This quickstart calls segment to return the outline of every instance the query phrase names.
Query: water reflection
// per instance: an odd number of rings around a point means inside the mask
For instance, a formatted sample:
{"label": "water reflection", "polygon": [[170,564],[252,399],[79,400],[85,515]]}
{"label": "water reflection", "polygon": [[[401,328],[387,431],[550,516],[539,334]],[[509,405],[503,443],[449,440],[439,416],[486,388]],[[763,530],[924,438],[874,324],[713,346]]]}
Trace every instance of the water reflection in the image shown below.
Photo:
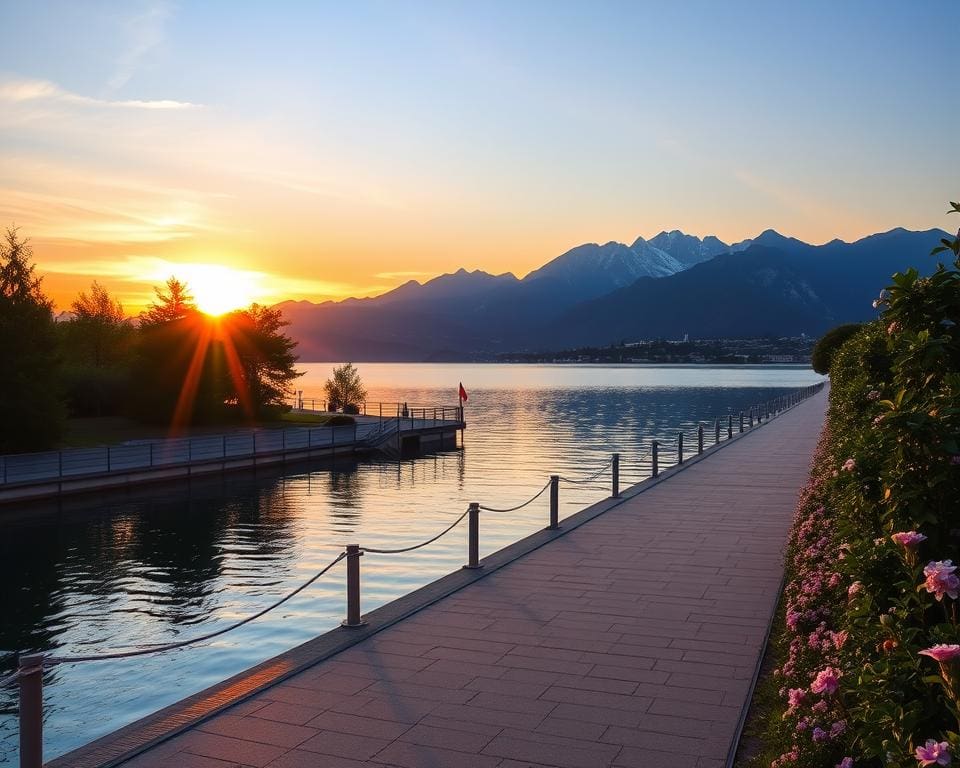
{"label": "water reflection", "polygon": [[[315,574],[348,542],[391,548],[418,542],[442,529],[472,501],[507,507],[529,496],[553,472],[577,477],[620,450],[625,483],[642,479],[647,469],[639,459],[655,435],[669,444],[681,424],[689,430],[700,420],[713,420],[816,379],[806,371],[751,372],[751,382],[770,380],[778,386],[658,386],[624,382],[622,369],[590,369],[590,382],[564,380],[534,387],[546,375],[540,366],[522,373],[523,386],[507,387],[493,375],[489,387],[472,386],[462,449],[395,461],[357,461],[350,459],[275,467],[72,498],[5,511],[0,535],[0,602],[10,620],[0,623],[0,649],[28,649],[87,653],[199,635],[254,612]],[[47,677],[47,752],[53,757],[335,626],[342,614],[343,574],[336,569],[278,611],[202,647],[138,660],[61,667]],[[430,547],[408,555],[364,557],[363,610],[368,610],[461,566],[465,553],[465,531],[459,529]],[[546,496],[520,512],[482,520],[481,556],[542,527],[548,513]],[[378,384],[376,370],[370,376],[372,397],[413,402],[442,402],[446,389],[397,389],[397,369],[392,367],[389,386]],[[0,692],[0,762],[15,755],[15,723],[12,691]],[[606,477],[591,485],[562,488],[561,515],[569,514],[606,495]],[[0,662],[0,675],[11,669],[10,659]],[[569,374],[553,369],[548,375],[561,378]]]}

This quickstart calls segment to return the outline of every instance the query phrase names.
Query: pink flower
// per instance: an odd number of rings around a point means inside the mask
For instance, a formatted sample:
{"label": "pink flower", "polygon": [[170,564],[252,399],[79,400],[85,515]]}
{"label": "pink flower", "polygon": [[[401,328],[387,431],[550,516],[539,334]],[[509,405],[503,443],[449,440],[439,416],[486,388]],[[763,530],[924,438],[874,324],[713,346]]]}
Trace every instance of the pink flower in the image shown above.
{"label": "pink flower", "polygon": [[892,335],[900,330],[900,326],[898,322],[894,321],[888,325],[887,331],[888,335]]}
{"label": "pink flower", "polygon": [[852,599],[861,594],[864,590],[863,584],[858,581],[853,582],[847,590],[848,599]]}
{"label": "pink flower", "polygon": [[798,708],[803,702],[806,695],[806,689],[793,688],[795,689],[789,689],[788,696],[788,703],[791,708]]}
{"label": "pink flower", "polygon": [[921,766],[928,766],[935,765],[946,766],[951,764],[951,755],[949,751],[949,744],[945,741],[939,743],[932,739],[928,739],[924,746],[917,747],[915,751],[915,756]]}
{"label": "pink flower", "polygon": [[947,662],[952,661],[960,657],[960,645],[954,644],[938,644],[917,653],[920,655],[924,655],[934,659],[941,664]]}
{"label": "pink flower", "polygon": [[836,765],[835,768],[854,768],[854,762],[852,757],[847,756],[842,759],[841,762]]}
{"label": "pink flower", "polygon": [[833,723],[830,729],[830,737],[833,739],[837,738],[841,735],[846,731],[846,720],[841,720]]}
{"label": "pink flower", "polygon": [[929,593],[933,593],[938,601],[942,600],[945,594],[953,599],[957,599],[960,580],[954,573],[956,569],[951,560],[932,561],[925,567],[923,572],[926,577],[924,586]]}
{"label": "pink flower", "polygon": [[877,390],[871,390],[867,395],[867,399],[871,401],[878,400],[880,396],[880,392]]}
{"label": "pink flower", "polygon": [[842,631],[833,633],[832,638],[835,648],[838,649],[842,648],[846,641],[848,637],[848,631],[844,630]]}
{"label": "pink flower", "polygon": [[856,462],[853,458],[849,458],[843,463],[842,468],[843,471],[853,471],[856,467]]}
{"label": "pink flower", "polygon": [[829,666],[818,672],[810,688],[813,693],[829,695],[835,693],[839,686],[839,680],[841,673],[832,667]]}
{"label": "pink flower", "polygon": [[912,531],[894,533],[891,536],[892,541],[907,550],[915,550],[920,543],[928,539],[926,536],[911,530]]}

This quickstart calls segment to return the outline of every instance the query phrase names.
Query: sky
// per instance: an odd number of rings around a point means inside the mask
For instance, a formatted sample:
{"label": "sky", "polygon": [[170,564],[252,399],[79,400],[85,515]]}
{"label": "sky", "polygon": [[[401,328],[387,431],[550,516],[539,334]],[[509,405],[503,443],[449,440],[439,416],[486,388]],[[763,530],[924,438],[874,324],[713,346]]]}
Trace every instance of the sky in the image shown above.
{"label": "sky", "polygon": [[0,3],[0,226],[16,225],[30,239],[45,288],[61,309],[97,279],[135,313],[170,273],[229,295],[269,303],[289,298],[315,301],[378,294],[410,278],[421,280],[462,267],[521,276],[579,243],[651,237],[665,228],[737,242],[770,227],[807,241],[850,240],[898,226],[916,229],[957,226],[944,212],[960,195],[960,88],[955,69],[960,4],[953,0],[654,2],[534,2],[168,2],[161,0]]}

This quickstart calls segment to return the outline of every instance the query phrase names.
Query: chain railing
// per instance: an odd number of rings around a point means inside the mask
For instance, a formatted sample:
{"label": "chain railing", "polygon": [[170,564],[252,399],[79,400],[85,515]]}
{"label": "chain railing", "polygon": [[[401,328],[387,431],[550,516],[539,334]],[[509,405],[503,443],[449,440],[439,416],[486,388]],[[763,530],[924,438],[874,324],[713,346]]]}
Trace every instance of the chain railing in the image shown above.
{"label": "chain railing", "polygon": [[[481,511],[496,514],[512,513],[527,507],[549,490],[549,513],[547,530],[559,530],[559,486],[561,482],[579,485],[593,483],[610,471],[610,499],[620,498],[620,453],[613,453],[608,461],[584,477],[567,477],[551,474],[548,482],[522,503],[506,508],[497,508],[473,502],[450,524],[437,534],[419,543],[399,548],[379,548],[350,544],[322,569],[305,582],[268,606],[247,617],[222,628],[191,639],[101,654],[78,656],[59,656],[40,653],[18,654],[18,668],[13,674],[0,680],[0,688],[19,683],[20,768],[42,768],[42,702],[43,670],[59,665],[111,660],[165,652],[205,642],[234,630],[270,612],[306,589],[342,561],[346,561],[346,617],[340,626],[351,629],[366,625],[360,611],[360,559],[364,554],[391,555],[407,553],[430,545],[451,532],[466,519],[468,524],[466,569],[482,569],[479,556],[479,521]],[[753,426],[753,414],[757,415],[757,425],[819,392],[824,385],[819,383],[777,399],[748,408],[749,424]],[[652,461],[650,478],[659,477],[659,441],[653,440],[637,461],[640,466],[648,454]],[[683,431],[677,433],[677,466],[684,464]],[[698,455],[704,451],[704,425],[697,426],[696,441]],[[726,437],[731,441],[734,433],[732,416],[728,415]],[[716,444],[721,443],[721,430],[715,425],[714,432]]]}

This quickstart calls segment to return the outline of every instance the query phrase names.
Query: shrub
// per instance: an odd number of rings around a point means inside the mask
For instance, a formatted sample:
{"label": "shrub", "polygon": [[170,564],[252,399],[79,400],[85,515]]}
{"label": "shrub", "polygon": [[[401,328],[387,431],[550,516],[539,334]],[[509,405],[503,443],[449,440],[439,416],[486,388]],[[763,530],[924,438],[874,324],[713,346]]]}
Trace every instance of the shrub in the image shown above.
{"label": "shrub", "polygon": [[839,325],[828,332],[817,342],[811,354],[811,364],[816,373],[825,374],[830,372],[832,360],[837,350],[849,339],[858,333],[862,326],[858,323]]}
{"label": "shrub", "polygon": [[356,420],[350,416],[346,415],[336,415],[330,417],[326,422],[326,426],[346,426],[355,424]]}
{"label": "shrub", "polygon": [[957,256],[952,268],[941,266],[927,279],[912,270],[897,274],[877,303],[883,309],[880,321],[866,325],[836,350],[831,363],[830,407],[809,483],[801,495],[787,553],[787,579],[773,651],[780,663],[768,683],[780,696],[779,710],[769,713],[765,763],[777,768],[837,766],[912,768],[925,765],[948,765],[949,754],[960,755],[960,626],[957,621],[960,580],[954,573],[960,552],[960,531],[956,509],[960,493],[960,239],[944,243]]}

